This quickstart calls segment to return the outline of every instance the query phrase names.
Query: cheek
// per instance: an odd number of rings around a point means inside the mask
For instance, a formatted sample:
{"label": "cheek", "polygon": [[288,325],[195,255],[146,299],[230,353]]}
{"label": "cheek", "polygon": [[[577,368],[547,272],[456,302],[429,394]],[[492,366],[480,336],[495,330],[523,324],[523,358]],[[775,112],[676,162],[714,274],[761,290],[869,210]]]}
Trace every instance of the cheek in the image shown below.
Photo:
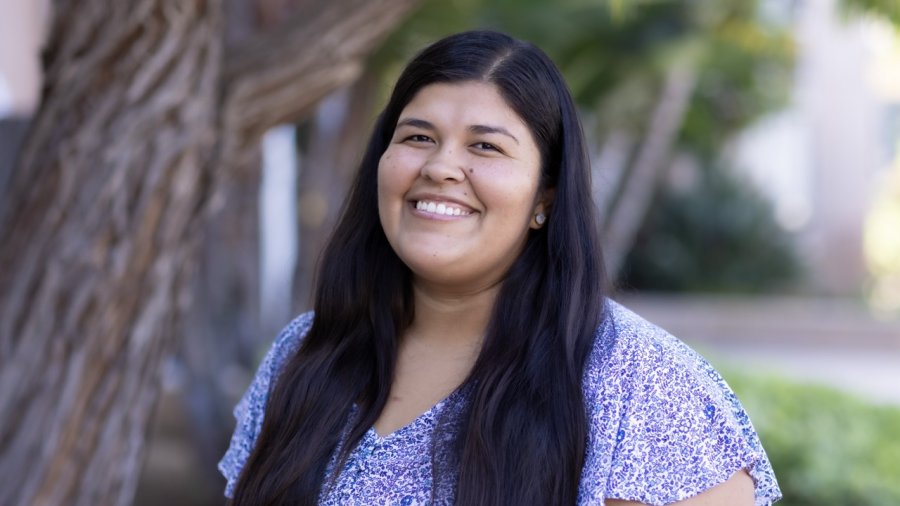
{"label": "cheek", "polygon": [[531,213],[538,187],[537,177],[532,177],[528,168],[520,167],[504,167],[500,170],[494,170],[488,166],[474,167],[474,172],[470,177],[476,192],[487,206],[505,217],[516,218]]}
{"label": "cheek", "polygon": [[390,224],[385,222],[387,217],[386,210],[386,205],[389,201],[389,197],[392,187],[390,173],[391,156],[386,153],[382,157],[379,163],[377,173],[377,201],[379,218],[384,229]]}
{"label": "cheek", "polygon": [[378,165],[377,182],[378,213],[382,227],[389,236],[398,226],[400,212],[405,202],[405,196],[414,180],[414,175],[410,169],[410,161],[404,156],[389,148],[382,157]]}
{"label": "cheek", "polygon": [[393,162],[393,157],[390,151],[386,151],[382,156],[379,162],[377,170],[377,180],[380,191],[385,181],[386,174],[389,174],[390,170],[390,166]]}
{"label": "cheek", "polygon": [[399,176],[394,156],[387,152],[382,158],[378,167],[377,178],[379,207],[382,207],[391,196],[396,193],[399,182]]}
{"label": "cheek", "polygon": [[378,170],[378,189],[379,199],[395,196],[397,192],[406,192],[417,174],[414,157],[407,153],[389,148],[382,157],[379,163]]}

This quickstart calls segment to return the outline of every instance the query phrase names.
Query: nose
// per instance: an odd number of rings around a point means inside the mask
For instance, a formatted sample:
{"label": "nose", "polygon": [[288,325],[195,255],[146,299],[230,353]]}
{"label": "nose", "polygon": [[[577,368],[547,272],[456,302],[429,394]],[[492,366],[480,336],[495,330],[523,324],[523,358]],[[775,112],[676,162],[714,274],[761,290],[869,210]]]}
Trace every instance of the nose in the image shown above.
{"label": "nose", "polygon": [[429,180],[437,183],[448,182],[458,182],[465,179],[465,169],[462,162],[462,157],[457,149],[447,147],[443,149],[437,150],[432,156],[427,159],[420,172],[422,177]]}

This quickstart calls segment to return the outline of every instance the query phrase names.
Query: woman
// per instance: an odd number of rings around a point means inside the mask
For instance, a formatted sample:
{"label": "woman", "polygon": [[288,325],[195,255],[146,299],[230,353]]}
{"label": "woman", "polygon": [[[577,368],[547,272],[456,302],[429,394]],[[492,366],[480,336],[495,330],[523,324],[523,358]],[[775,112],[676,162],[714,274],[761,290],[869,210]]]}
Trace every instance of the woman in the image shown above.
{"label": "woman", "polygon": [[780,497],[771,468],[744,411],[717,373],[684,344],[603,297],[604,277],[590,193],[589,164],[574,104],[556,67],[538,48],[495,32],[469,32],[447,37],[424,50],[405,69],[377,122],[341,220],[323,256],[313,313],[302,315],[281,333],[235,412],[239,422],[231,446],[220,464],[235,504],[459,504],[463,505],[582,504],[767,504]]}

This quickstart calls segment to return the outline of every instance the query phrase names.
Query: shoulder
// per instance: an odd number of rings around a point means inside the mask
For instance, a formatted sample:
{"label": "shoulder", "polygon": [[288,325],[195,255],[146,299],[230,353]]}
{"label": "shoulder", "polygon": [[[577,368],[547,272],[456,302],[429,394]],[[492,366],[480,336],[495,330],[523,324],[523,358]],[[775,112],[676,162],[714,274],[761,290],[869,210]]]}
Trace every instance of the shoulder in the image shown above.
{"label": "shoulder", "polygon": [[235,416],[239,416],[239,411],[261,408],[260,403],[255,401],[264,401],[267,396],[270,385],[290,357],[299,347],[303,339],[313,324],[315,314],[311,311],[302,314],[293,319],[276,337],[260,364],[252,382],[244,396],[235,408]]}
{"label": "shoulder", "polygon": [[314,316],[313,312],[307,312],[295,318],[277,336],[260,364],[252,381],[233,411],[236,420],[236,424],[229,448],[217,466],[227,480],[226,496],[230,497],[239,475],[251,452],[261,429],[270,387],[288,359],[297,350],[303,339],[313,324]]}
{"label": "shoulder", "polygon": [[280,370],[284,363],[296,350],[299,346],[311,327],[314,321],[314,312],[309,311],[294,318],[279,334],[274,341],[262,362],[260,368],[257,373],[257,377],[260,373],[269,373],[270,376]]}
{"label": "shoulder", "polygon": [[270,384],[281,370],[284,364],[297,349],[312,325],[314,318],[313,312],[307,312],[297,317],[288,324],[277,336],[262,360],[250,385],[244,396],[235,408],[235,416],[239,417],[242,411],[249,411],[262,407],[258,401],[264,401],[267,396]]}
{"label": "shoulder", "polygon": [[661,388],[655,393],[675,395],[681,386],[706,386],[717,392],[722,387],[728,387],[718,372],[699,354],[679,339],[614,301],[607,301],[603,320],[596,332],[593,349],[586,366],[585,393],[603,394],[611,387],[619,391],[655,385]]}
{"label": "shoulder", "polygon": [[[585,369],[583,385],[586,411],[590,422],[589,439],[580,495],[582,499],[612,497],[656,504],[666,504],[693,496],[725,481],[739,469],[746,469],[755,480],[758,504],[768,504],[780,495],[765,454],[747,415],[726,382],[708,362],[686,344],[617,303],[608,301],[603,320],[596,332],[594,346]],[[581,504],[593,504],[588,499]]]}
{"label": "shoulder", "polygon": [[687,386],[695,387],[697,382],[713,388],[722,379],[708,362],[683,342],[614,301],[607,301],[602,321],[596,332],[593,347],[585,368],[584,391],[587,401],[602,401],[605,395],[628,394],[629,398],[639,395],[677,395],[680,388]]}

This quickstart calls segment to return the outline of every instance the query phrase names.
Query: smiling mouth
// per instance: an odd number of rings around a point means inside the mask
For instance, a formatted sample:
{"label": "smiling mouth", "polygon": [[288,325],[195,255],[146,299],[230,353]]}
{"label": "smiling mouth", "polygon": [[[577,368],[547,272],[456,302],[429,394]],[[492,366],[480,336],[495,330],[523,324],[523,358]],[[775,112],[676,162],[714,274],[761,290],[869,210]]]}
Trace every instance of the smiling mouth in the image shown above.
{"label": "smiling mouth", "polygon": [[442,202],[438,202],[423,200],[415,201],[415,209],[433,214],[448,216],[466,216],[472,213],[470,210],[463,209],[460,207]]}

